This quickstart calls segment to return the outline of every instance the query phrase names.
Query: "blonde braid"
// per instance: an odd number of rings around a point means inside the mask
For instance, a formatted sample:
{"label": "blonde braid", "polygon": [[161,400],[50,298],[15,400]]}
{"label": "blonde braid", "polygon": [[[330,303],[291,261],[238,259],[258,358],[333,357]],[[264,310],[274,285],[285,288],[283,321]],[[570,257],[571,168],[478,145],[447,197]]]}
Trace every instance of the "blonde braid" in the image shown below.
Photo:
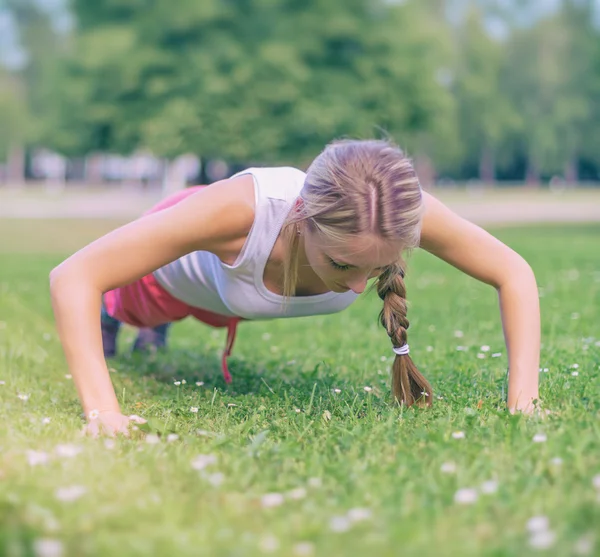
{"label": "blonde braid", "polygon": [[[377,283],[377,292],[383,303],[383,308],[380,313],[379,319],[391,340],[394,347],[401,347],[407,344],[407,330],[409,326],[407,315],[406,289],[404,282],[405,273],[401,262],[395,266],[391,267],[379,276]],[[418,370],[409,355],[396,355],[392,368],[392,392],[396,400],[400,403],[409,406],[415,403],[421,406],[430,406],[432,402],[432,387],[422,374]]]}

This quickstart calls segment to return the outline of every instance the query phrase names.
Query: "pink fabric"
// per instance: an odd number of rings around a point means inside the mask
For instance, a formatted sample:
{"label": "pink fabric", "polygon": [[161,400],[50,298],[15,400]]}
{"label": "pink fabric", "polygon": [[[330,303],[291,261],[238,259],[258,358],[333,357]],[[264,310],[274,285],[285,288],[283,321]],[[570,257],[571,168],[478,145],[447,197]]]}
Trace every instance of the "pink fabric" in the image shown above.
{"label": "pink fabric", "polygon": [[[137,327],[153,327],[166,323],[180,320],[191,316],[208,325],[215,327],[227,327],[228,331],[226,344],[222,357],[221,366],[226,383],[231,383],[232,377],[228,369],[227,360],[232,351],[237,329],[237,325],[242,318],[225,316],[188,305],[172,296],[157,281],[153,275],[149,274],[130,284],[105,293],[103,297],[106,310],[109,315],[118,320]],[[196,186],[184,190],[168,197],[150,209],[146,214],[154,213],[167,208],[175,204],[200,190],[204,186]]]}

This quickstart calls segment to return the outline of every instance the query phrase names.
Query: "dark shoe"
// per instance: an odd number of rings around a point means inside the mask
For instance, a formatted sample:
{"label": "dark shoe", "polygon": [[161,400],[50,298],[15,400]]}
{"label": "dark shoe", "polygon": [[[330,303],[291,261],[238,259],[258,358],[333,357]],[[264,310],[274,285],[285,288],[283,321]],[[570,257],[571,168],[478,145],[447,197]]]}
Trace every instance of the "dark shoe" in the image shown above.
{"label": "dark shoe", "polygon": [[167,339],[167,333],[170,323],[160,325],[154,328],[140,328],[132,350],[134,352],[155,352],[158,350],[166,347]]}
{"label": "dark shoe", "polygon": [[116,355],[117,341],[117,337],[120,326],[120,324],[117,320],[116,323],[108,323],[103,321],[101,324],[102,339],[104,356],[106,358],[111,358]]}

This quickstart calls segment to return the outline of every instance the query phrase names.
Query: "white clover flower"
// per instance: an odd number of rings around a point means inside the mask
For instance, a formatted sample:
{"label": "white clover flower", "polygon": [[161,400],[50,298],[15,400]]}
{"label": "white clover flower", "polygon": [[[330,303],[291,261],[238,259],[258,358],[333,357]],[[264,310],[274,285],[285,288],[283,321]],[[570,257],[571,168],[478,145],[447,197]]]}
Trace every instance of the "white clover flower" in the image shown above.
{"label": "white clover flower", "polygon": [[174,384],[175,386],[179,386],[181,385],[181,381],[175,381]]}
{"label": "white clover flower", "polygon": [[167,442],[173,442],[178,440],[179,438],[179,436],[177,434],[171,433],[167,435]]}
{"label": "white clover flower", "polygon": [[458,351],[466,351],[466,347],[464,346],[457,346],[456,349]]}
{"label": "white clover flower", "polygon": [[541,515],[543,516],[536,516],[532,517],[527,521],[526,528],[530,533],[534,533],[548,530],[550,525],[548,517]]}
{"label": "white clover flower", "polygon": [[30,395],[29,394],[25,394],[19,393],[17,396],[20,400],[25,401],[27,401],[30,397]]}
{"label": "white clover flower", "polygon": [[486,357],[487,356],[483,353],[478,353],[477,356],[478,359],[485,359]]}
{"label": "white clover flower", "polygon": [[98,418],[100,413],[98,413],[100,412],[96,409],[89,411],[88,418],[90,420],[94,420]]}
{"label": "white clover flower", "polygon": [[365,390],[363,391],[370,392],[372,391],[372,387],[368,386],[365,386],[363,389]]}
{"label": "white clover flower", "polygon": [[553,546],[556,540],[556,535],[553,531],[547,530],[536,532],[530,537],[529,544],[532,548],[541,550],[548,549]]}
{"label": "white clover flower", "polygon": [[218,487],[224,482],[225,478],[224,474],[219,472],[215,473],[204,476],[207,481],[209,483],[214,487]]}
{"label": "white clover flower", "polygon": [[313,555],[315,550],[314,545],[309,542],[300,542],[295,544],[292,550],[294,555],[297,557],[309,557]]}
{"label": "white clover flower", "polygon": [[61,541],[53,539],[46,538],[36,539],[33,545],[34,553],[35,557],[61,557],[64,553],[64,547]]}
{"label": "white clover flower", "polygon": [[152,445],[158,444],[160,443],[160,439],[158,435],[154,434],[147,434],[145,440],[146,443]]}
{"label": "white clover flower", "polygon": [[579,364],[574,363],[576,364],[571,365],[571,369],[577,369],[579,368]]}
{"label": "white clover flower", "polygon": [[55,497],[59,500],[65,502],[72,502],[80,498],[87,493],[87,489],[83,486],[76,485],[72,486],[58,488],[55,492]]}
{"label": "white clover flower", "polygon": [[198,413],[199,409],[198,407],[191,407],[190,410],[190,412],[194,413]]}
{"label": "white clover flower", "polygon": [[237,404],[233,403],[228,403],[228,405],[227,406],[231,408],[232,407],[237,407]]}
{"label": "white clover flower", "polygon": [[46,425],[50,423],[51,422],[51,418],[49,417],[44,417],[42,420],[42,424]]}
{"label": "white clover flower", "polygon": [[196,384],[196,386],[203,386],[204,384],[204,382],[202,381],[197,381]]}
{"label": "white clover flower", "polygon": [[45,452],[41,451],[29,450],[26,453],[28,462],[30,466],[44,465],[49,462],[49,455]]}
{"label": "white clover flower", "polygon": [[551,464],[555,466],[561,466],[563,463],[563,459],[559,457],[555,457],[550,460]]}
{"label": "white clover flower", "polygon": [[484,345],[480,347],[481,352],[486,352],[490,351],[490,346],[486,345]]}
{"label": "white clover flower", "polygon": [[73,458],[79,454],[83,451],[82,447],[69,444],[60,444],[55,447],[55,452],[59,457],[66,458]]}
{"label": "white clover flower", "polygon": [[543,443],[547,441],[547,436],[543,433],[538,433],[534,435],[533,439],[532,439],[534,443]]}
{"label": "white clover flower", "polygon": [[455,493],[454,498],[455,503],[464,505],[471,504],[475,503],[478,499],[478,495],[476,490],[471,488],[462,488]]}
{"label": "white clover flower", "polygon": [[447,462],[443,462],[439,470],[443,473],[451,474],[456,472],[457,468],[455,463],[451,461]]}
{"label": "white clover flower", "polygon": [[492,358],[498,358],[502,356],[502,353],[493,353],[492,356]]}
{"label": "white clover flower", "polygon": [[195,457],[192,461],[191,466],[196,470],[202,470],[208,466],[213,465],[217,463],[217,456],[213,454],[202,454]]}
{"label": "white clover flower", "polygon": [[64,375],[65,379],[69,380],[72,379],[72,375],[70,374],[66,374]]}
{"label": "white clover flower", "polygon": [[293,500],[298,500],[303,499],[305,498],[307,494],[307,490],[306,489],[302,487],[298,487],[289,491],[287,494],[287,497]]}
{"label": "white clover flower", "polygon": [[485,494],[492,494],[497,492],[498,488],[498,482],[494,480],[491,480],[484,482],[480,487],[481,492]]}
{"label": "white clover flower", "polygon": [[297,413],[301,413],[301,410],[299,408],[295,408],[295,412]]}
{"label": "white clover flower", "polygon": [[274,552],[278,550],[280,545],[278,539],[271,535],[267,535],[262,537],[259,543],[259,547],[262,552],[266,553],[270,553]]}
{"label": "white clover flower", "polygon": [[350,519],[345,516],[335,516],[331,518],[329,524],[330,530],[336,533],[342,533],[348,531],[351,527],[351,523]]}
{"label": "white clover flower", "polygon": [[466,436],[464,432],[462,431],[456,431],[452,433],[452,437],[455,439],[464,439]]}
{"label": "white clover flower", "polygon": [[284,503],[285,499],[281,493],[267,493],[261,497],[261,506],[264,508],[272,508],[277,507]]}
{"label": "white clover flower", "polygon": [[454,336],[457,338],[463,338],[464,336],[464,332],[460,330],[455,330],[454,332]]}
{"label": "white clover flower", "polygon": [[364,521],[372,518],[372,511],[367,508],[353,508],[348,511],[347,516],[349,520],[353,523]]}
{"label": "white clover flower", "polygon": [[333,392],[337,394],[341,393],[341,389],[337,388],[335,388],[334,387]]}
{"label": "white clover flower", "polygon": [[309,487],[314,488],[318,488],[322,487],[322,479],[318,477],[313,477],[308,480],[308,483]]}
{"label": "white clover flower", "polygon": [[600,490],[600,474],[596,474],[592,479],[592,483],[595,488],[599,490]]}
{"label": "white clover flower", "polygon": [[592,535],[585,535],[576,542],[574,548],[574,553],[581,556],[590,555],[594,552],[594,539]]}
{"label": "white clover flower", "polygon": [[4,385],[7,383],[3,380],[0,380],[0,385]]}

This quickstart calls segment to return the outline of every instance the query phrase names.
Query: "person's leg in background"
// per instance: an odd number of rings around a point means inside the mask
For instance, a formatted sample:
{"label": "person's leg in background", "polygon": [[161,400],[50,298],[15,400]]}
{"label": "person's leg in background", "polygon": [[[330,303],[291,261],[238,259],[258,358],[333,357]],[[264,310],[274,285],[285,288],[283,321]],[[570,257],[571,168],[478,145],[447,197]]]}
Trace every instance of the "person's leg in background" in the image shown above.
{"label": "person's leg in background", "polygon": [[105,358],[110,358],[116,356],[116,350],[117,338],[121,323],[120,321],[114,318],[107,313],[105,306],[103,301],[101,309],[101,325],[103,348]]}
{"label": "person's leg in background", "polygon": [[133,352],[151,352],[155,350],[161,349],[166,347],[167,333],[171,323],[166,323],[153,328],[140,328],[136,339],[133,346]]}

